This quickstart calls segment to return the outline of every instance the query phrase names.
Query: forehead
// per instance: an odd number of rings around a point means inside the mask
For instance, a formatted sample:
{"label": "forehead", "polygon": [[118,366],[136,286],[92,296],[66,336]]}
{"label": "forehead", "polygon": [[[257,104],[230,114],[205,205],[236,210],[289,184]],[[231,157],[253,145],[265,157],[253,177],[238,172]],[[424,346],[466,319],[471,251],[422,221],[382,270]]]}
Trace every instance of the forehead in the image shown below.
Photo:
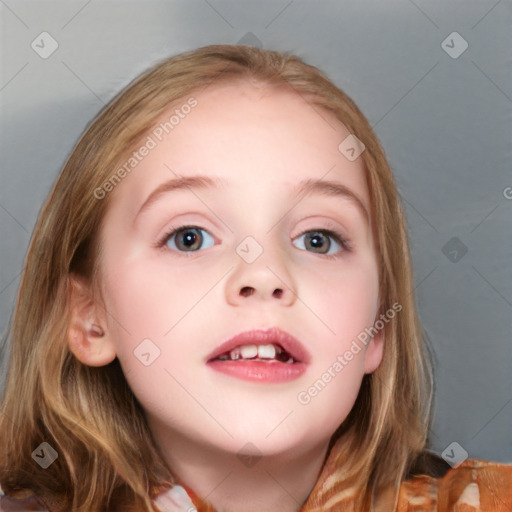
{"label": "forehead", "polygon": [[[307,178],[336,180],[353,189],[368,204],[364,166],[361,158],[350,162],[337,147],[351,133],[333,114],[307,101],[304,96],[292,90],[251,82],[238,82],[212,85],[177,102],[159,117],[140,145],[151,139],[152,147],[115,191],[113,200],[140,206],[145,197],[159,184],[176,176],[209,175],[216,177],[238,189],[250,188],[252,192],[284,191]],[[191,96],[197,103],[193,108],[180,110],[180,106],[186,105]]]}

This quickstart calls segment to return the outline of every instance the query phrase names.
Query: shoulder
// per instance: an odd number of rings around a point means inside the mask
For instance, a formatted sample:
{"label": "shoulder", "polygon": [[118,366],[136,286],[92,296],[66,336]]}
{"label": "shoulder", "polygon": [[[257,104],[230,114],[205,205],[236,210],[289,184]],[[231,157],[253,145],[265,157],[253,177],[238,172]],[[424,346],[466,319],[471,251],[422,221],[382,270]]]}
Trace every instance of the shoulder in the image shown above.
{"label": "shoulder", "polygon": [[22,498],[16,498],[11,496],[3,495],[0,489],[0,512],[15,512],[38,511],[42,511],[49,512],[48,509],[40,499],[35,494]]}
{"label": "shoulder", "polygon": [[486,512],[510,512],[512,508],[512,465],[475,459],[469,459],[450,469],[442,477],[435,477],[425,474],[416,474],[401,484],[398,500],[398,510],[407,505],[414,504],[423,507],[417,510],[431,510],[437,512],[456,512],[464,510]]}

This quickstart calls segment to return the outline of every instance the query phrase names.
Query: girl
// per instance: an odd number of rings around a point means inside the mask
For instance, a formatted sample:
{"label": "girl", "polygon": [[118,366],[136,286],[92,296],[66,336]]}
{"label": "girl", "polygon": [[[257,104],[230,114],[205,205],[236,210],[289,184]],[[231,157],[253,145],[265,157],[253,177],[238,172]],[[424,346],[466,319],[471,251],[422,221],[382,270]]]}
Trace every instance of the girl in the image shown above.
{"label": "girl", "polygon": [[432,405],[432,378],[430,361],[413,301],[413,285],[403,212],[390,170],[375,134],[354,103],[315,68],[290,55],[243,46],[209,46],[165,60],[131,84],[98,114],[73,151],[40,214],[27,257],[10,335],[12,347],[7,386],[0,418],[2,510],[100,511],[323,511],[468,510],[509,511],[512,507],[512,466],[468,459],[453,470],[427,451]]}

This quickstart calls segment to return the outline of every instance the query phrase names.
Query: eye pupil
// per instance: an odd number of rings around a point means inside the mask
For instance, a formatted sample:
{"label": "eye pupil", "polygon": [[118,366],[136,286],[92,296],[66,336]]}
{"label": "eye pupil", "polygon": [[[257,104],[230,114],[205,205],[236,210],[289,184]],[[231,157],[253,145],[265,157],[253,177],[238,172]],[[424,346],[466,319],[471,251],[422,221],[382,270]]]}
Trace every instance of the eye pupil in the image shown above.
{"label": "eye pupil", "polygon": [[176,243],[177,247],[181,247],[187,249],[196,249],[201,246],[202,238],[197,229],[186,228],[186,229],[177,232],[177,236],[182,233],[183,235],[176,237],[177,241]]}
{"label": "eye pupil", "polygon": [[314,232],[306,238],[306,245],[308,245],[314,249],[321,249],[326,248],[321,252],[327,252],[330,247],[330,243],[327,238],[327,244],[325,244],[325,235],[320,232]]}

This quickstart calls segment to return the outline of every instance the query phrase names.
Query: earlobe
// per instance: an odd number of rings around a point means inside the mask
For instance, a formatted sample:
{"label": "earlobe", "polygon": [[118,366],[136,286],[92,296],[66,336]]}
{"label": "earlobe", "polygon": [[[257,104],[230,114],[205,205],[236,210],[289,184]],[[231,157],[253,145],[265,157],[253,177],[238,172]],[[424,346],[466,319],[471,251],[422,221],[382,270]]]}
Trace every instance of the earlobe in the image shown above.
{"label": "earlobe", "polygon": [[365,353],[364,366],[364,373],[367,374],[373,373],[380,365],[383,357],[384,343],[384,332],[380,331],[374,336],[368,345]]}
{"label": "earlobe", "polygon": [[79,361],[89,366],[102,366],[108,364],[114,360],[116,356],[115,348],[106,327],[106,316],[103,308],[93,298],[89,285],[82,278],[75,276],[70,276],[68,289],[69,319],[67,336],[69,349]]}

